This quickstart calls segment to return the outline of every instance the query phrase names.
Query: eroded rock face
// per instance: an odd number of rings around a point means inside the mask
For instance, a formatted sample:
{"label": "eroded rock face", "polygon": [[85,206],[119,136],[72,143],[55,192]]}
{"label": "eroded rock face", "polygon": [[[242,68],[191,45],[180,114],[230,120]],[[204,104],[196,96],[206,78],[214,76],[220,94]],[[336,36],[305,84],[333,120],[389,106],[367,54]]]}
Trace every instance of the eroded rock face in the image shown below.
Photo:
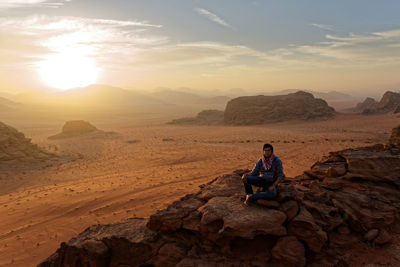
{"label": "eroded rock face", "polygon": [[240,177],[247,170],[239,170],[231,174],[218,177],[207,184],[200,186],[199,192],[188,195],[173,203],[166,209],[153,214],[149,219],[131,219],[117,224],[92,226],[76,238],[62,244],[59,250],[39,266],[139,266],[143,265],[162,266],[276,266],[280,264],[287,266],[320,266],[345,264],[350,249],[356,244],[383,246],[391,242],[391,231],[399,224],[400,200],[400,150],[393,146],[376,145],[369,147],[345,150],[332,153],[315,164],[302,175],[288,179],[279,185],[280,189],[278,197],[273,201],[247,206],[243,204],[244,189]]}
{"label": "eroded rock face", "polygon": [[369,108],[365,108],[362,112],[364,114],[379,114],[392,113],[396,113],[400,106],[400,93],[393,92],[389,91],[386,91],[383,96],[381,100],[370,107]]}
{"label": "eroded rock face", "polygon": [[356,105],[351,111],[358,113],[362,113],[364,110],[372,108],[377,102],[373,98],[367,97],[363,102]]}
{"label": "eroded rock face", "polygon": [[0,167],[3,165],[8,165],[12,163],[27,162],[44,161],[48,159],[56,158],[56,155],[48,152],[41,149],[36,145],[31,143],[31,139],[25,138],[25,135],[14,128],[5,124],[0,121]]}
{"label": "eroded rock face", "polygon": [[312,94],[300,91],[298,92],[286,95],[272,96],[249,96],[236,98],[229,101],[226,107],[224,115],[224,120],[226,124],[235,125],[250,125],[263,124],[271,122],[276,122],[288,120],[296,120],[323,119],[332,117],[336,111],[323,100],[314,98]]}

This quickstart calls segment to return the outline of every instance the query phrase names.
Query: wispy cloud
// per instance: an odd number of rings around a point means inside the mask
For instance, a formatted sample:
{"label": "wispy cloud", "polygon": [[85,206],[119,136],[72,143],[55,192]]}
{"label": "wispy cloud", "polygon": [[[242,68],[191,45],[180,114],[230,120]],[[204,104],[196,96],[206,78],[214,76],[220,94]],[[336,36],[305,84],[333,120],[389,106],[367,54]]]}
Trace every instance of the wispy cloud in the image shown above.
{"label": "wispy cloud", "polygon": [[118,59],[124,60],[129,56],[133,56],[137,50],[148,48],[166,43],[170,40],[165,36],[153,35],[148,32],[149,29],[162,27],[162,25],[152,24],[146,21],[132,21],[93,19],[74,17],[48,16],[30,16],[22,18],[0,18],[0,39],[8,41],[0,43],[0,58],[7,60],[2,60],[2,65],[21,64],[31,64],[35,61],[39,61],[50,54],[61,53],[70,53],[79,54],[83,56],[89,56],[105,64],[112,62],[116,64],[120,63]]}
{"label": "wispy cloud", "polygon": [[229,24],[217,15],[208,10],[201,8],[195,8],[195,9],[199,14],[204,16],[210,20],[219,24],[226,27],[231,27],[231,25]]}
{"label": "wispy cloud", "polygon": [[313,23],[309,25],[320,29],[321,29],[329,31],[335,31],[334,27],[331,25],[327,25],[321,24]]}
{"label": "wispy cloud", "polygon": [[57,8],[65,4],[65,2],[69,2],[72,0],[51,0],[53,1],[45,0],[1,0],[0,3],[0,8],[5,8],[5,9],[9,8],[13,8],[30,7],[37,6],[53,8]]}

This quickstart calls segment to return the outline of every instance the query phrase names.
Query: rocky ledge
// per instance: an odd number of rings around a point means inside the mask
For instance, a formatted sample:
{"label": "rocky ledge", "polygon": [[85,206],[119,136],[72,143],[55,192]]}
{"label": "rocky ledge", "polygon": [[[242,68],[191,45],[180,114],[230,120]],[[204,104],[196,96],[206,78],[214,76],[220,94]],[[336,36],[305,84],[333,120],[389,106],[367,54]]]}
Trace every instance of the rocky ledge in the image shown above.
{"label": "rocky ledge", "polygon": [[275,200],[261,200],[256,204],[249,206],[243,205],[243,186],[240,177],[247,170],[238,170],[233,173],[219,177],[201,187],[197,194],[190,194],[171,204],[167,209],[156,212],[149,219],[133,218],[115,224],[91,226],[78,236],[65,243],[52,255],[38,266],[232,266],[348,266],[352,248],[357,245],[365,248],[386,246],[392,242],[393,233],[400,233],[399,211],[400,207],[400,146],[394,142],[387,145],[377,145],[355,149],[348,149],[331,153],[302,174],[294,178],[288,178],[279,185],[279,195]]}

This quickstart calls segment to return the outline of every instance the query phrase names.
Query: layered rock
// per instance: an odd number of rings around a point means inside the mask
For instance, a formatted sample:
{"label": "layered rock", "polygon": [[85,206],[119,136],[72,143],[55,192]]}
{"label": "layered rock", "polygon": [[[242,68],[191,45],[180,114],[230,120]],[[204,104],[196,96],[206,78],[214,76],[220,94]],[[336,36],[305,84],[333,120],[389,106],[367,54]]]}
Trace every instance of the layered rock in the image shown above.
{"label": "layered rock", "polygon": [[67,121],[62,128],[62,129],[61,133],[48,137],[50,139],[59,139],[75,137],[88,135],[95,136],[101,136],[112,135],[116,133],[110,132],[105,132],[96,128],[96,127],[89,123],[89,122],[81,120],[75,120],[73,121]]}
{"label": "layered rock", "polygon": [[242,203],[244,190],[240,177],[247,170],[238,170],[231,174],[218,177],[207,184],[200,186],[198,193],[188,195],[170,205],[167,209],[159,211],[146,219],[135,218],[109,225],[98,225],[90,227],[78,236],[61,245],[57,251],[39,266],[220,266],[323,266],[348,265],[350,249],[357,244],[367,247],[371,245],[378,247],[392,242],[392,232],[399,223],[400,201],[400,152],[398,145],[385,146],[376,144],[375,146],[344,150],[331,153],[316,163],[302,175],[286,180],[279,185],[279,196],[274,200],[262,201],[257,205],[246,206]]}
{"label": "layered rock", "polygon": [[0,167],[4,167],[13,163],[24,162],[44,161],[49,159],[56,158],[57,156],[44,150],[39,148],[36,144],[31,143],[31,140],[25,137],[25,135],[14,128],[5,124],[0,121]]}
{"label": "layered rock", "polygon": [[362,113],[365,114],[379,114],[392,113],[396,113],[400,111],[400,93],[393,92],[389,91],[385,92],[381,100],[370,107],[363,110]]}
{"label": "layered rock", "polygon": [[230,100],[227,104],[224,115],[224,120],[226,124],[235,125],[251,125],[290,120],[297,120],[324,119],[332,117],[336,111],[323,100],[314,98],[312,94],[301,91],[298,92],[286,95],[272,96],[250,96],[240,97]]}
{"label": "layered rock", "polygon": [[219,110],[204,110],[200,112],[199,112],[196,117],[190,118],[182,118],[173,120],[167,124],[182,125],[220,125],[224,123],[224,112]]}

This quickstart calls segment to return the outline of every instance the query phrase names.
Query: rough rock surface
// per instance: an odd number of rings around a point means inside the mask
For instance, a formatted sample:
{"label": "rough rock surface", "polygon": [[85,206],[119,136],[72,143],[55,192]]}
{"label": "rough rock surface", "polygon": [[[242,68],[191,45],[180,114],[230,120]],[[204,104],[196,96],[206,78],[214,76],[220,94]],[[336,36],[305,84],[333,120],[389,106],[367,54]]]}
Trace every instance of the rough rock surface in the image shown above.
{"label": "rough rock surface", "polygon": [[222,125],[224,122],[224,111],[216,110],[204,110],[200,112],[199,112],[196,117],[192,118],[184,118],[176,119],[168,123],[168,124],[181,125]]}
{"label": "rough rock surface", "polygon": [[392,133],[391,136],[389,140],[389,145],[395,145],[393,146],[400,145],[400,125],[397,127],[392,129]]}
{"label": "rough rock surface", "polygon": [[383,96],[381,100],[370,107],[363,110],[362,113],[365,114],[379,114],[392,113],[396,113],[400,108],[400,93],[393,92],[389,91],[386,91]]}
{"label": "rough rock surface", "polygon": [[78,236],[65,243],[51,256],[39,266],[217,266],[348,266],[352,257],[349,251],[356,245],[381,247],[385,246],[392,241],[391,235],[400,223],[400,151],[397,146],[374,145],[374,146],[340,151],[331,153],[313,165],[311,169],[294,178],[289,178],[279,185],[279,194],[274,203],[263,203],[247,206],[243,204],[243,186],[240,177],[247,170],[238,170],[231,174],[218,177],[200,188],[199,192],[188,195],[170,205],[167,209],[159,211],[147,219],[136,218],[113,224],[92,226]]}
{"label": "rough rock surface", "polygon": [[45,161],[49,159],[53,159],[57,157],[55,154],[47,152],[40,148],[35,144],[31,143],[31,139],[25,138],[25,135],[14,128],[5,124],[0,121],[0,167],[3,167],[3,165],[9,165],[16,164],[19,162],[26,162]]}
{"label": "rough rock surface", "polygon": [[103,136],[112,135],[116,133],[110,132],[105,132],[98,129],[87,121],[79,120],[75,120],[73,121],[67,121],[64,125],[62,129],[62,132],[53,136],[47,137],[50,139],[59,139],[68,138],[86,135],[90,134],[92,136]]}
{"label": "rough rock surface", "polygon": [[224,118],[225,123],[231,125],[250,125],[263,124],[271,122],[275,122],[300,119],[300,120],[321,119],[330,118],[335,114],[335,110],[327,104],[324,100],[315,98],[312,94],[301,91],[287,95],[271,96],[249,96],[236,98],[229,101],[225,109]]}

